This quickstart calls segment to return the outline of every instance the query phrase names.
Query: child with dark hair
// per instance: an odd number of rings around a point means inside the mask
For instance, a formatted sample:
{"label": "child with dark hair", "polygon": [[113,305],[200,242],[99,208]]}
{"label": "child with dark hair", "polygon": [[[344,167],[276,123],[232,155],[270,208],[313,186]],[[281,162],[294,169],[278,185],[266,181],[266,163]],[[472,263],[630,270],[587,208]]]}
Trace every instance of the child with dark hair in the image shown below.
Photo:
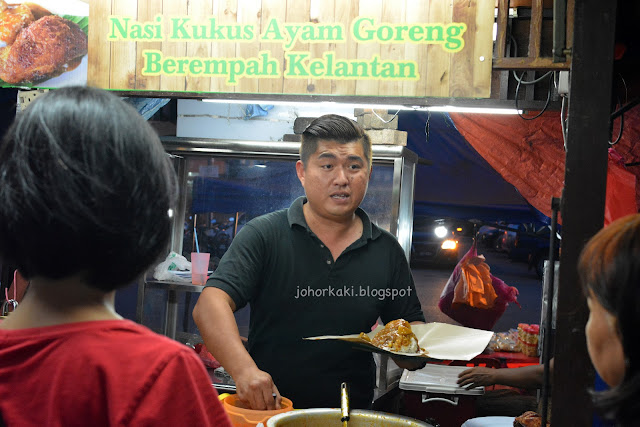
{"label": "child with dark hair", "polygon": [[578,268],[582,285],[587,298],[590,314],[585,330],[589,355],[598,373],[612,389],[593,394],[595,406],[608,418],[616,421],[619,426],[627,426],[638,425],[638,417],[640,413],[640,343],[637,330],[640,320],[640,214],[633,214],[614,221],[591,238],[580,255]]}
{"label": "child with dark hair", "polygon": [[0,325],[0,414],[7,426],[78,425],[106,426],[205,425],[230,425],[202,363],[191,349],[119,316],[114,309],[115,290],[131,283],[168,249],[172,207],[176,192],[175,175],[154,131],[135,110],[109,92],[86,87],[60,88],[37,99],[17,117],[0,144],[0,258],[17,266],[19,274],[31,283],[22,303]]}

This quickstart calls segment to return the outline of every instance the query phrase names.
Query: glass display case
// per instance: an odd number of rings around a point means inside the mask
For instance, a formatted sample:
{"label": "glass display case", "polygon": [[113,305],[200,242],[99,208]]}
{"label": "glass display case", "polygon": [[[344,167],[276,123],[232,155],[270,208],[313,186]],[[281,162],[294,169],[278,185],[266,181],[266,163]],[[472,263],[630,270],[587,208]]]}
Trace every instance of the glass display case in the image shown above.
{"label": "glass display case", "polygon": [[[174,217],[171,250],[189,259],[192,251],[210,252],[210,270],[214,270],[236,234],[250,220],[260,215],[287,207],[304,192],[296,174],[295,163],[299,158],[300,142],[272,142],[238,141],[172,137],[163,139],[164,147],[172,158],[178,176],[179,200]],[[373,173],[362,206],[373,222],[397,237],[408,259],[410,254],[413,214],[413,188],[417,155],[403,146],[373,145]],[[199,334],[190,314],[198,297],[191,294],[202,292],[203,286],[156,280],[149,276],[139,285],[136,317],[138,322],[179,341],[197,341]],[[241,335],[248,336],[249,307],[236,311],[236,318]]]}

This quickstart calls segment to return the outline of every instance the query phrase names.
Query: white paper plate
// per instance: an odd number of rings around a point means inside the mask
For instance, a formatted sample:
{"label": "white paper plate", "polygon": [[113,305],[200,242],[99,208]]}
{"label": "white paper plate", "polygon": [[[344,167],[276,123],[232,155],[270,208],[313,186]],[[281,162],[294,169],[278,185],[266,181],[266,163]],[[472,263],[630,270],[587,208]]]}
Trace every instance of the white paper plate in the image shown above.
{"label": "white paper plate", "polygon": [[[426,349],[427,354],[412,354],[387,351],[376,347],[361,338],[357,334],[338,336],[327,335],[303,338],[309,340],[340,340],[350,342],[359,347],[375,352],[392,354],[409,357],[415,357],[430,358],[442,360],[470,360],[479,354],[485,349],[493,335],[493,331],[487,331],[436,322],[431,323],[410,325],[418,340],[420,347]],[[371,340],[384,326],[380,325],[374,330],[367,334]]]}

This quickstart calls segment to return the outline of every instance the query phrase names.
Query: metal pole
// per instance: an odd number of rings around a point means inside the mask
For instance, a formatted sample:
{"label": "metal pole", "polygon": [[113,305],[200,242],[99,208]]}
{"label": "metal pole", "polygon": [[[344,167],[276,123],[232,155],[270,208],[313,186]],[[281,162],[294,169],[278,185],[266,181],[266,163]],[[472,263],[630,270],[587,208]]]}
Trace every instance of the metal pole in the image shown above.
{"label": "metal pole", "polygon": [[544,274],[548,284],[547,293],[547,301],[545,321],[543,327],[544,334],[543,339],[543,348],[542,361],[544,370],[543,373],[541,426],[546,426],[548,409],[549,385],[549,362],[551,358],[551,338],[553,314],[553,304],[555,273],[555,248],[557,240],[556,234],[557,230],[558,213],[561,205],[561,200],[557,198],[552,198],[552,214],[549,255]]}

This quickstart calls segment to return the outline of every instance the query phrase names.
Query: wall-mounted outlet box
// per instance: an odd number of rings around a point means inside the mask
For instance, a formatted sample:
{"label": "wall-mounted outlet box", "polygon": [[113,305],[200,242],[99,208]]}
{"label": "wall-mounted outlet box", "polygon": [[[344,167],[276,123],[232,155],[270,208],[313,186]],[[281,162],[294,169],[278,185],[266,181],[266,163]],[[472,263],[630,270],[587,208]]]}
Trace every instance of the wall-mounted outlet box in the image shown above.
{"label": "wall-mounted outlet box", "polygon": [[570,84],[569,77],[569,71],[560,71],[558,75],[558,94],[564,96],[568,95],[569,93],[569,88]]}

